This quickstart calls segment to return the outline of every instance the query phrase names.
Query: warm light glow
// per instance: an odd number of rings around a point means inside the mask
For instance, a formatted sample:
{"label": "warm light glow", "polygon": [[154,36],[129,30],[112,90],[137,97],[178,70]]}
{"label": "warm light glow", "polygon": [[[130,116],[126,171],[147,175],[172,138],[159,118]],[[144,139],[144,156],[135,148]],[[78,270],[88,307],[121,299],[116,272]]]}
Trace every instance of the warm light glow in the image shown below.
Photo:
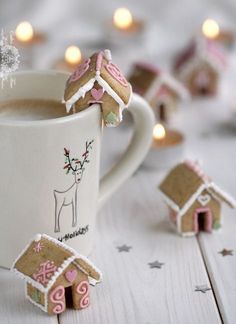
{"label": "warm light glow", "polygon": [[65,54],[65,61],[70,64],[74,65],[75,64],[79,64],[81,62],[82,56],[80,49],[76,46],[70,46],[66,49]]}
{"label": "warm light glow", "polygon": [[164,129],[163,125],[159,124],[156,124],[153,130],[153,135],[154,139],[159,140],[159,139],[163,139],[165,137],[166,133],[165,128]]}
{"label": "warm light glow", "polygon": [[128,9],[124,8],[118,8],[114,13],[113,17],[113,21],[115,26],[120,29],[125,29],[129,28],[132,24],[133,20],[131,13]]}
{"label": "warm light glow", "polygon": [[26,42],[30,42],[28,41],[32,40],[34,33],[32,25],[29,22],[25,21],[20,23],[19,24],[16,29],[15,33],[16,37],[19,41]]}
{"label": "warm light glow", "polygon": [[214,20],[210,19],[206,19],[202,26],[202,31],[205,36],[212,39],[216,38],[219,34],[219,30],[220,31],[218,23]]}

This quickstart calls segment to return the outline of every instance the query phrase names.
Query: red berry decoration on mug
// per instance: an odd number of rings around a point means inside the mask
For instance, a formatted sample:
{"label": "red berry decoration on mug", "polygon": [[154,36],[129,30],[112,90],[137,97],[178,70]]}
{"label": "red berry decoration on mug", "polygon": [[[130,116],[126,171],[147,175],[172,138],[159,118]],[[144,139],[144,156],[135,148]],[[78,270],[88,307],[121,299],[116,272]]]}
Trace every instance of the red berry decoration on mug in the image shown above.
{"label": "red berry decoration on mug", "polygon": [[71,109],[75,112],[81,111],[88,108],[93,104],[98,104],[100,105],[105,126],[112,127],[118,126],[122,120],[122,110],[128,106],[131,98],[132,92],[131,86],[122,73],[117,65],[111,62],[112,58],[109,50],[105,50],[94,54],[91,57],[81,64],[69,78],[66,84],[64,96],[64,101],[68,113]]}

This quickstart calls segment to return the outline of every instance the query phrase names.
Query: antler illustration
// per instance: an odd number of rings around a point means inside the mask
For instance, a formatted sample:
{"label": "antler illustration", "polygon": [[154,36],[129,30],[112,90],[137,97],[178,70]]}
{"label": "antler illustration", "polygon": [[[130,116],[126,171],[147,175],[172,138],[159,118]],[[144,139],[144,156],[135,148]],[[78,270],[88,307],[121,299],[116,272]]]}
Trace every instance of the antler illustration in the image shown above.
{"label": "antler illustration", "polygon": [[70,152],[68,149],[64,148],[64,155],[66,158],[65,162],[64,169],[67,169],[67,175],[71,169],[73,173],[74,173],[79,170],[82,170],[85,164],[90,162],[89,158],[88,160],[90,149],[92,149],[92,143],[95,141],[93,140],[89,141],[86,141],[86,147],[85,151],[82,155],[82,160],[77,159],[79,158],[70,158]]}

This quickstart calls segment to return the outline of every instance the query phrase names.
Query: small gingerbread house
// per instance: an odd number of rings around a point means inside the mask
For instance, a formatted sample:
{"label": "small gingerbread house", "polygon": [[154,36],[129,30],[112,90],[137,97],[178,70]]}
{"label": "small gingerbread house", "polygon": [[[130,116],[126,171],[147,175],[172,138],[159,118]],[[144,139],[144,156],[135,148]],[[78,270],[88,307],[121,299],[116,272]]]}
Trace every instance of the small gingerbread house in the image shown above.
{"label": "small gingerbread house", "polygon": [[38,234],[24,250],[14,263],[11,269],[21,276],[26,282],[26,296],[32,303],[40,308],[44,311],[50,314],[58,314],[63,312],[71,299],[74,309],[83,309],[89,305],[89,284],[94,285],[101,281],[101,273],[88,259],[83,256],[78,254],[76,251],[55,239],[43,234]]}
{"label": "small gingerbread house", "polygon": [[122,120],[122,110],[129,105],[129,102],[131,98],[132,90],[131,86],[125,78],[118,67],[112,62],[111,54],[109,50],[106,50],[96,53],[82,63],[77,68],[67,81],[64,96],[64,101],[68,113],[72,107],[74,112],[83,110],[94,104],[100,104],[102,108],[103,119],[106,126],[117,126]]}
{"label": "small gingerbread house", "polygon": [[187,161],[178,165],[173,169],[170,172],[160,185],[159,188],[163,196],[164,200],[169,208],[169,213],[170,219],[176,228],[178,232],[185,236],[190,236],[202,231],[211,232],[220,228],[222,220],[221,207],[222,201],[232,208],[236,207],[236,201],[223,191],[207,176],[203,173],[198,164],[188,161]]}
{"label": "small gingerbread house", "polygon": [[134,63],[133,69],[128,79],[132,86],[134,92],[138,93],[146,99],[150,104],[153,107],[157,120],[167,121],[169,116],[176,108],[177,104],[180,100],[184,100],[188,98],[188,92],[184,86],[178,81],[173,77],[167,73],[160,70],[156,67],[148,63],[140,62]]}
{"label": "small gingerbread house", "polygon": [[222,72],[226,66],[226,57],[224,52],[222,48],[215,42],[206,38],[201,38],[192,41],[177,57],[174,64],[174,71],[176,75],[186,86],[189,90],[192,95],[197,96],[206,96],[213,95],[217,93],[220,76]]}

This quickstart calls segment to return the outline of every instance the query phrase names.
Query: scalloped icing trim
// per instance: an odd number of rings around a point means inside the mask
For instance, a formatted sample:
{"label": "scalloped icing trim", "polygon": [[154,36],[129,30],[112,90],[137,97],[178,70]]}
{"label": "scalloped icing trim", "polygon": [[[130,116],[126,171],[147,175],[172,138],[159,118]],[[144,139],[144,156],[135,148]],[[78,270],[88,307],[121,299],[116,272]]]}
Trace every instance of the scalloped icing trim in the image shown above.
{"label": "scalloped icing trim", "polygon": [[[126,105],[123,101],[118,95],[110,86],[100,75],[100,71],[96,71],[96,77],[92,78],[75,93],[69,100],[65,101],[63,99],[63,103],[65,103],[67,112],[68,113],[71,109],[75,102],[79,100],[81,97],[84,98],[85,94],[93,88],[95,82],[97,81],[98,83],[103,89],[105,91],[118,103],[121,109],[122,110],[128,106],[130,102],[132,94],[132,88],[129,83],[130,94],[128,103]],[[122,121],[122,116],[121,119]]]}
{"label": "scalloped icing trim", "polygon": [[164,85],[176,92],[181,100],[188,100],[190,97],[189,91],[177,80],[173,77],[167,73],[162,72],[162,74],[156,76],[151,86],[145,95],[146,100],[149,101],[154,97],[155,97],[160,88]]}
{"label": "scalloped icing trim", "polygon": [[96,280],[96,279],[90,277],[86,271],[81,267],[80,266],[80,270],[84,272],[89,277],[89,281],[91,281],[93,286],[94,285],[102,281],[102,274],[100,270],[95,266],[94,267],[93,263],[84,256],[79,254],[72,248],[65,245],[61,242],[45,234],[43,234],[40,236],[50,241],[68,251],[74,254],[64,261],[58,269],[51,278],[47,286],[45,287],[30,277],[22,273],[15,268],[15,265],[18,259],[22,257],[22,256],[26,251],[34,240],[30,241],[30,242],[21,253],[14,262],[11,271],[15,272],[20,277],[42,292],[46,294],[55,282],[56,280],[62,273],[69,264],[73,262],[76,258],[80,258],[83,260],[90,266],[99,274],[100,278],[100,280]]}
{"label": "scalloped icing trim", "polygon": [[[166,204],[173,209],[177,213],[176,218],[177,216],[176,222],[177,220],[177,227],[178,233],[182,234],[181,227],[181,218],[196,200],[199,195],[200,195],[202,191],[212,188],[228,201],[233,207],[236,207],[236,201],[228,194],[217,186],[214,182],[209,182],[211,183],[205,183],[200,186],[197,190],[189,199],[181,209],[180,210],[179,206],[164,193],[160,191]],[[217,200],[221,202],[223,201],[218,198]],[[212,196],[214,196],[211,192]]]}

